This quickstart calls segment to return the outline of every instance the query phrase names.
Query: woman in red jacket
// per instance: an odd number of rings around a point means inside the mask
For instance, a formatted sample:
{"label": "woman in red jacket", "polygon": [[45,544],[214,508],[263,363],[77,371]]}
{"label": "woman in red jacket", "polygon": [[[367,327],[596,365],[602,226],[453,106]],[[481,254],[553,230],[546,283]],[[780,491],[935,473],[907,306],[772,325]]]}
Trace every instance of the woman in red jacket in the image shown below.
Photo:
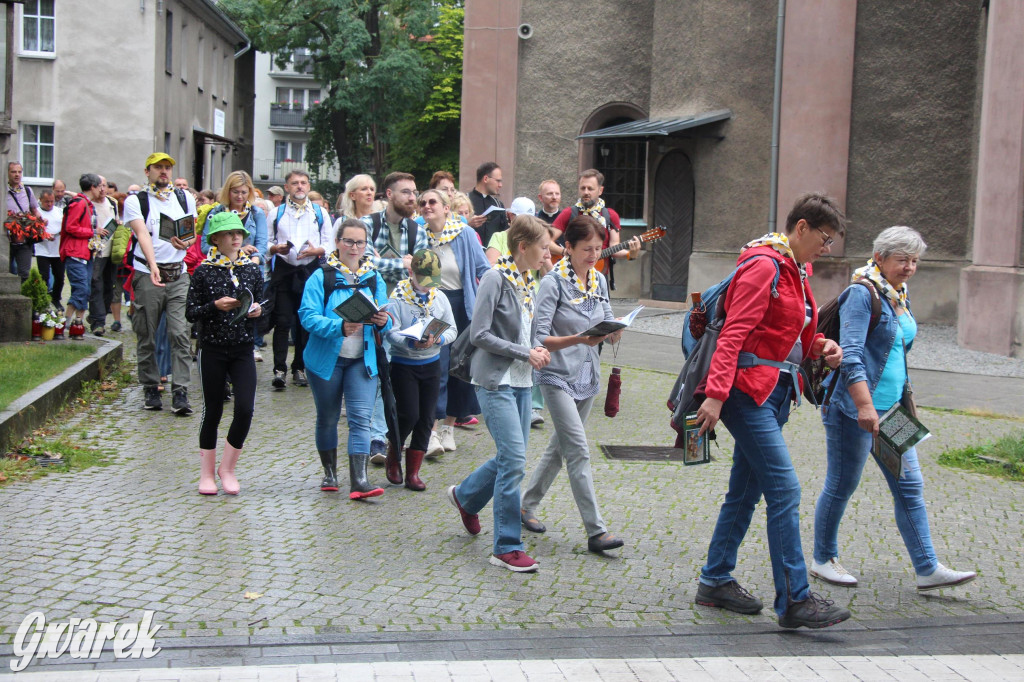
{"label": "woman in red jacket", "polygon": [[[819,193],[800,196],[788,216],[784,234],[772,233],[748,243],[739,256],[736,274],[725,295],[726,318],[711,363],[705,393],[707,397],[697,413],[702,432],[714,428],[720,417],[734,438],[735,446],[729,486],[710,544],[707,562],[702,569],[695,603],[747,614],[759,613],[763,603],[740,586],[732,575],[740,546],[762,493],[766,503],[768,541],[776,591],[774,605],[780,627],[827,627],[849,618],[850,612],[810,592],[799,532],[800,485],[781,431],[788,418],[792,400],[799,400],[800,388],[795,369],[804,357],[824,355],[830,367],[838,367],[843,354],[838,344],[816,333],[817,310],[806,275],[806,265],[828,251],[835,238],[844,234],[845,217],[832,199]],[[778,272],[778,283],[774,292],[771,285]]]}
{"label": "woman in red jacket", "polygon": [[[93,202],[100,201],[103,195],[103,179],[96,174],[86,173],[81,176],[80,181],[81,193],[72,198],[65,210],[64,221],[61,232],[60,257],[64,264],[66,274],[71,286],[71,293],[67,307],[66,316],[69,323],[69,337],[73,339],[81,339],[84,333],[83,318],[87,310],[90,298],[92,271],[92,252],[88,244],[95,234]],[[107,234],[99,228],[104,237]]]}

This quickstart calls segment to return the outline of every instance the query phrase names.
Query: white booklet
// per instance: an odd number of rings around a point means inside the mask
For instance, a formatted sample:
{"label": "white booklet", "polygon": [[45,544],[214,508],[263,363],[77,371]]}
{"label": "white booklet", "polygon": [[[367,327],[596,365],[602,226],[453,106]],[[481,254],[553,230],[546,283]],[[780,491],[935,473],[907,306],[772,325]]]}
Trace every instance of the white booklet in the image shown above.
{"label": "white booklet", "polygon": [[429,315],[428,317],[421,319],[407,328],[396,332],[399,335],[418,341],[425,341],[429,335],[433,335],[435,339],[451,326],[447,323]]}
{"label": "white booklet", "polygon": [[641,305],[623,317],[613,321],[603,321],[584,331],[577,336],[604,336],[629,326],[644,307]]}

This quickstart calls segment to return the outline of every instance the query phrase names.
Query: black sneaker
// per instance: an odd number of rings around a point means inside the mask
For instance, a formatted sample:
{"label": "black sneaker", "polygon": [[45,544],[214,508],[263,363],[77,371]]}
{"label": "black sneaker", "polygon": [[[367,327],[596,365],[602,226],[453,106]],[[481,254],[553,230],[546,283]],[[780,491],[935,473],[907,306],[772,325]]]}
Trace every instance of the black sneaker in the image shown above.
{"label": "black sneaker", "polygon": [[695,600],[696,604],[705,606],[721,608],[738,613],[749,615],[759,613],[763,607],[761,600],[751,594],[739,585],[737,581],[733,580],[727,583],[713,587],[700,582]]}
{"label": "black sneaker", "polygon": [[158,387],[144,387],[144,410],[162,410],[162,401]]}
{"label": "black sneaker", "polygon": [[111,326],[110,329],[111,332],[118,332],[122,331],[122,325],[120,321],[114,321]]}
{"label": "black sneaker", "polygon": [[302,387],[308,386],[308,381],[306,376],[304,370],[293,370],[292,372],[293,384],[297,386]]}
{"label": "black sneaker", "polygon": [[175,414],[181,416],[186,416],[191,415],[193,411],[187,399],[187,391],[184,387],[173,389],[172,405],[172,409]]}
{"label": "black sneaker", "polygon": [[829,627],[844,621],[852,615],[848,609],[836,606],[832,601],[810,591],[808,598],[802,601],[791,603],[784,614],[778,618],[778,623],[781,627],[788,628],[808,627],[813,629]]}
{"label": "black sneaker", "polygon": [[274,377],[272,381],[272,386],[277,390],[281,390],[285,389],[286,385],[286,381],[285,379],[286,375],[285,371],[281,370],[274,370]]}

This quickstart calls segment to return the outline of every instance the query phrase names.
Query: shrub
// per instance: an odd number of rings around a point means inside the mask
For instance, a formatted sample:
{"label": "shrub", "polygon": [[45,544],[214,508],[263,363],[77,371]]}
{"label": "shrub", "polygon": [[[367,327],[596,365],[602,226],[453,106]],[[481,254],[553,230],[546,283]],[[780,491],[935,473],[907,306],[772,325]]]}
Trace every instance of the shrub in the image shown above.
{"label": "shrub", "polygon": [[50,309],[52,305],[49,293],[46,284],[43,280],[37,268],[33,266],[30,271],[28,279],[22,283],[21,289],[21,293],[32,300],[33,312],[38,315]]}

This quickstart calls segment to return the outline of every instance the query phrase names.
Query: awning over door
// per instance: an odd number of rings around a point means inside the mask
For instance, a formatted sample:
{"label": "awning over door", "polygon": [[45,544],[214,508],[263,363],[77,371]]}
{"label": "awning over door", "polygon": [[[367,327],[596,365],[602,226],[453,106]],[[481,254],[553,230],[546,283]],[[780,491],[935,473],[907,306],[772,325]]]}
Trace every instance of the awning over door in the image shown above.
{"label": "awning over door", "polygon": [[730,119],[732,115],[731,109],[723,109],[686,117],[653,120],[647,119],[632,121],[589,132],[579,135],[576,139],[617,138],[645,138],[667,136],[675,136],[684,131]]}

